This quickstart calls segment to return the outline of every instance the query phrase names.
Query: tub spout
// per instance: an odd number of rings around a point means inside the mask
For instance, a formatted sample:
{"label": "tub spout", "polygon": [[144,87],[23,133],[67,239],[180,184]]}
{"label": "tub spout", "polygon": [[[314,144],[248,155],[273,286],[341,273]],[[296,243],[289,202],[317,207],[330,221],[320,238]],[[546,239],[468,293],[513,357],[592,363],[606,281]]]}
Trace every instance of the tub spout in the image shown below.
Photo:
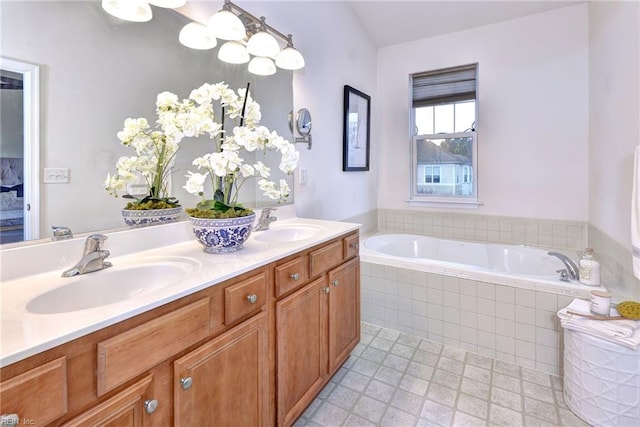
{"label": "tub spout", "polygon": [[[566,267],[570,279],[574,280],[578,280],[579,276],[578,269],[577,265],[568,257],[562,253],[550,251],[548,255],[556,257],[561,260]],[[562,274],[561,278],[562,280]]]}

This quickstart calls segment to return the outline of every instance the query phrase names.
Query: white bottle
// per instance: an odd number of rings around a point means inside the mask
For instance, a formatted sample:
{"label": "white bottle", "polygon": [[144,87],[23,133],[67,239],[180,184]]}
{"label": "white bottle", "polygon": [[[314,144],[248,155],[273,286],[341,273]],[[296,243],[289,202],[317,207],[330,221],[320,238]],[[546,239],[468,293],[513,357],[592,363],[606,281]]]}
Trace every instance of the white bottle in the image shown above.
{"label": "white bottle", "polygon": [[592,248],[586,248],[584,253],[579,261],[579,280],[582,284],[592,286],[600,286],[600,265],[593,257],[593,252],[594,252]]}

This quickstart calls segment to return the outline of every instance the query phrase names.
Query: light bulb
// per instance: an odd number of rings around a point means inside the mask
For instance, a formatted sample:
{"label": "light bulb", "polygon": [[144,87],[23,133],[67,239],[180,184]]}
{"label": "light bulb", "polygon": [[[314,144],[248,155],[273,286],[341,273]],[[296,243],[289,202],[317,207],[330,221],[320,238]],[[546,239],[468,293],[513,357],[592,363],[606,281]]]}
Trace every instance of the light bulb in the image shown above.
{"label": "light bulb", "polygon": [[299,51],[292,47],[285,47],[276,57],[275,64],[280,68],[288,70],[297,70],[303,68],[305,64],[304,58]]}
{"label": "light bulb", "polygon": [[253,74],[265,76],[275,74],[276,70],[275,65],[271,59],[266,57],[259,57],[257,56],[250,60],[248,67],[248,71]]}
{"label": "light bulb", "polygon": [[274,57],[280,52],[280,48],[275,38],[270,34],[264,31],[259,31],[251,36],[248,42],[247,47],[248,52],[254,56],[267,57]]}
{"label": "light bulb", "polygon": [[208,23],[209,28],[213,31],[216,37],[225,40],[243,40],[246,36],[246,31],[243,23],[235,14],[227,10],[221,10],[211,17]]}
{"label": "light bulb", "polygon": [[228,41],[221,45],[218,52],[218,59],[225,62],[235,64],[242,64],[248,62],[250,58],[245,46],[240,43],[236,41]]}
{"label": "light bulb", "polygon": [[217,45],[217,41],[211,30],[205,25],[195,22],[191,22],[182,28],[179,34],[179,40],[181,44],[190,48],[202,50],[211,49]]}
{"label": "light bulb", "polygon": [[102,8],[111,15],[124,20],[134,22],[146,22],[152,20],[152,11],[147,1],[141,0],[102,0]]}

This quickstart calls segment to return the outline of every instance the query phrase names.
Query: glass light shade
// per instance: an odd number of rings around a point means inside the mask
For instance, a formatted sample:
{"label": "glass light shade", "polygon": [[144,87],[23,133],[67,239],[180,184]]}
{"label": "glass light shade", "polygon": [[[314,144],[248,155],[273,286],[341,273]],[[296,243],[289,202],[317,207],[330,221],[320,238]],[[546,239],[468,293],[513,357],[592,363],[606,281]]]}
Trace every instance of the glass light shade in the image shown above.
{"label": "glass light shade", "polygon": [[276,57],[275,64],[280,68],[288,70],[297,70],[302,68],[306,65],[303,57],[299,51],[292,47],[285,47]]}
{"label": "glass light shade", "polygon": [[217,45],[217,41],[211,30],[205,25],[195,22],[191,22],[182,28],[179,34],[179,40],[181,44],[190,48],[202,50],[211,49]]}
{"label": "glass light shade", "polygon": [[270,34],[264,31],[260,31],[252,35],[248,42],[247,49],[249,53],[255,56],[266,57],[274,57],[280,52],[280,48],[275,38]]}
{"label": "glass light shade", "polygon": [[275,74],[276,70],[276,67],[273,61],[270,58],[257,56],[250,60],[248,67],[248,71],[253,74],[265,76]]}
{"label": "glass light shade", "polygon": [[218,52],[218,59],[225,62],[235,64],[242,64],[248,62],[250,58],[245,46],[240,43],[236,41],[228,41],[221,45]]}
{"label": "glass light shade", "polygon": [[150,4],[156,6],[166,8],[176,8],[184,6],[186,4],[186,0],[148,0]]}
{"label": "glass light shade", "polygon": [[152,20],[152,11],[147,1],[141,0],[102,0],[102,8],[111,15],[123,20],[135,22],[146,22]]}
{"label": "glass light shade", "polygon": [[213,31],[216,37],[225,40],[243,40],[246,36],[246,32],[245,27],[241,20],[233,13],[227,10],[221,10],[211,17],[208,23],[209,28]]}

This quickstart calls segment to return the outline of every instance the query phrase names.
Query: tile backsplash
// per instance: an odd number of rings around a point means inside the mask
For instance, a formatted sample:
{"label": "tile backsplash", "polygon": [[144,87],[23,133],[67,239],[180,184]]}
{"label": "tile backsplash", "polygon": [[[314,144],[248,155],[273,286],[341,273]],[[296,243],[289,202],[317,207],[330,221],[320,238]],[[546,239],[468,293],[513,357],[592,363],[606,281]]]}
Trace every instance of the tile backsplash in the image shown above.
{"label": "tile backsplash", "polygon": [[586,247],[587,237],[587,222],[577,221],[524,218],[445,212],[439,212],[387,209],[378,209],[378,231],[424,234],[438,237],[480,241],[485,242],[524,245],[573,251],[580,251]]}

